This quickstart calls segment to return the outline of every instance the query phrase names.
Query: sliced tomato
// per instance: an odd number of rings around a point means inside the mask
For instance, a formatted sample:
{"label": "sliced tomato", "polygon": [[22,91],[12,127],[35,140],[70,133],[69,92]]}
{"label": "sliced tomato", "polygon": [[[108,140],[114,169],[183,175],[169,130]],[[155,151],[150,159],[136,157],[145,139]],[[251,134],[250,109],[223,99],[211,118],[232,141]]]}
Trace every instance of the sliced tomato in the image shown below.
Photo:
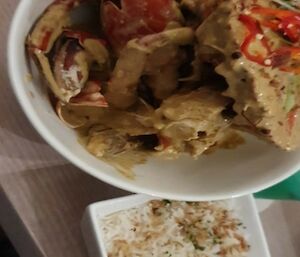
{"label": "sliced tomato", "polygon": [[104,1],[102,13],[102,22],[107,37],[110,42],[117,51],[121,49],[129,40],[133,38],[150,34],[160,32],[165,28],[168,22],[175,19],[175,15],[173,9],[173,0],[146,0],[142,1],[138,0],[121,0],[121,10],[115,4],[110,1]]}

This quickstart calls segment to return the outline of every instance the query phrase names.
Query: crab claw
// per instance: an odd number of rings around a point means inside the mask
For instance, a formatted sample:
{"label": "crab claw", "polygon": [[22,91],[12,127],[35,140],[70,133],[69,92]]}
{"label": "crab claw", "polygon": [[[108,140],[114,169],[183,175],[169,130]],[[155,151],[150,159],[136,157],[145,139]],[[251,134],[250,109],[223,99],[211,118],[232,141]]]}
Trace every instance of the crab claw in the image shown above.
{"label": "crab claw", "polygon": [[[40,51],[36,51],[35,55],[39,63],[43,73],[54,95],[61,101],[68,104],[73,97],[76,104],[80,104],[79,100],[84,100],[82,104],[102,107],[106,107],[104,99],[100,93],[100,87],[95,92],[95,86],[93,86],[92,98],[86,96],[85,92],[90,92],[91,88],[90,83],[86,83],[90,80],[94,80],[91,76],[91,71],[93,71],[96,65],[97,71],[103,72],[107,71],[110,65],[109,62],[109,54],[105,46],[105,42],[98,38],[85,32],[66,30],[62,35],[52,52],[53,58],[50,62],[48,55]],[[98,91],[98,94],[95,102],[96,94]],[[79,94],[80,98],[76,98]],[[89,88],[85,89],[86,85]]]}
{"label": "crab claw", "polygon": [[85,0],[55,0],[46,10],[37,22],[34,27],[32,31],[28,37],[27,42],[28,47],[34,52],[39,51],[46,53],[50,51],[54,44],[54,43],[61,34],[63,32],[64,28],[70,26],[71,23],[70,18],[70,13],[72,9],[76,7]]}

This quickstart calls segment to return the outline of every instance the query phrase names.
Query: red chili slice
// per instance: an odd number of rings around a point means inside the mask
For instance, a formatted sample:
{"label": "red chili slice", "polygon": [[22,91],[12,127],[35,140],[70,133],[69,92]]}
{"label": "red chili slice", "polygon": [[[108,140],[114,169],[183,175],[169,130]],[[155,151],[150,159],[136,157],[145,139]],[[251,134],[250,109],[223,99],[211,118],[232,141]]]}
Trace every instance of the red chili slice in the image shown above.
{"label": "red chili slice", "polygon": [[292,42],[298,42],[300,38],[300,16],[292,16],[282,20],[281,24],[284,35],[289,38]]}
{"label": "red chili slice", "polygon": [[[293,60],[300,60],[300,48],[292,46],[281,47],[272,51],[269,45],[269,41],[263,33],[261,26],[267,27],[276,32],[281,32],[293,42],[298,42],[300,39],[300,15],[294,12],[269,8],[257,7],[251,8],[251,13],[256,14],[265,15],[260,21],[251,16],[243,14],[239,15],[239,20],[244,24],[248,31],[248,34],[241,45],[241,51],[248,60],[252,61],[264,66],[279,67],[280,70],[297,74],[300,74],[300,67],[295,67],[288,64]],[[249,52],[250,46],[253,41],[256,40],[257,35],[263,35],[260,42],[267,52],[265,56],[259,54],[255,55]],[[270,15],[273,19],[270,19]]]}
{"label": "red chili slice", "polygon": [[286,10],[277,9],[271,8],[260,7],[256,6],[251,9],[252,14],[257,14],[261,15],[263,19],[262,18],[261,24],[272,29],[272,30],[276,32],[280,32],[292,42],[298,42],[300,38],[300,14],[297,12]]}
{"label": "red chili slice", "polygon": [[[251,43],[255,40],[257,35],[263,35],[263,32],[257,20],[247,15],[242,14],[239,16],[239,20],[245,25],[248,30],[248,34],[245,39],[241,46],[241,50],[245,57],[250,60],[265,66],[265,61],[266,57],[259,54],[255,55],[250,53],[249,48]],[[271,51],[268,43],[268,41],[264,36],[261,40],[262,45],[265,49],[268,55]]]}
{"label": "red chili slice", "polygon": [[269,8],[258,6],[253,6],[255,7],[251,8],[251,12],[258,14],[260,14],[266,16],[273,16],[277,17],[281,19],[292,16],[298,13],[289,10],[277,9],[273,8]]}

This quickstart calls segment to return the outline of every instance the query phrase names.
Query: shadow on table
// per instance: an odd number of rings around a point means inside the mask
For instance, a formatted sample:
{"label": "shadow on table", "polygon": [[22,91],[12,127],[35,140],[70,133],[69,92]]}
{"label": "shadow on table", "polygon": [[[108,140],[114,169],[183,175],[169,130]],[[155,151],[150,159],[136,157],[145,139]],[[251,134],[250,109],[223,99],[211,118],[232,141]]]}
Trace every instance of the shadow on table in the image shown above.
{"label": "shadow on table", "polygon": [[19,172],[18,177],[6,175],[1,182],[5,191],[9,190],[10,186],[13,204],[22,218],[26,227],[30,229],[35,237],[36,242],[40,244],[47,256],[64,257],[85,257],[86,253],[81,234],[80,227],[80,223],[84,210],[88,205],[97,201],[120,196],[127,195],[128,193],[108,185],[80,171],[72,165],[62,165],[26,170]]}
{"label": "shadow on table", "polygon": [[[21,109],[14,95],[7,76],[6,68],[0,66],[0,76],[3,82],[0,85],[0,136],[0,157],[9,157],[5,159],[13,160],[17,159],[31,161],[33,160],[46,162],[57,161],[62,161],[63,159],[51,148],[47,144],[39,135],[32,126]],[[3,165],[5,171],[9,165]],[[12,167],[17,166],[12,163]],[[1,59],[1,52],[0,57]]]}
{"label": "shadow on table", "polygon": [[19,257],[19,256],[12,245],[8,239],[5,235],[4,232],[3,233],[0,226],[0,256],[3,257]]}
{"label": "shadow on table", "polygon": [[29,123],[22,111],[13,93],[8,76],[7,65],[7,58],[5,49],[7,49],[7,40],[9,28],[10,28],[9,19],[13,14],[16,5],[19,1],[15,0],[11,0],[3,5],[5,14],[7,17],[3,17],[4,19],[3,23],[1,23],[0,32],[1,38],[4,39],[2,43],[0,54],[0,93],[0,127],[6,129],[19,136],[28,139],[31,141],[42,143],[43,141],[34,130]]}
{"label": "shadow on table", "polygon": [[299,215],[300,211],[300,203],[296,201],[274,201],[271,206],[264,210],[260,215],[262,219],[270,251],[272,256],[285,257],[300,257],[300,248],[299,244],[300,238],[300,229],[299,231],[300,217]]}
{"label": "shadow on table", "polygon": [[[289,230],[290,238],[291,236],[293,242],[292,243],[294,246],[296,252],[300,257],[300,201],[283,201],[281,204],[283,212],[284,217],[287,222],[287,225]],[[299,184],[299,188],[300,190],[300,186]]]}

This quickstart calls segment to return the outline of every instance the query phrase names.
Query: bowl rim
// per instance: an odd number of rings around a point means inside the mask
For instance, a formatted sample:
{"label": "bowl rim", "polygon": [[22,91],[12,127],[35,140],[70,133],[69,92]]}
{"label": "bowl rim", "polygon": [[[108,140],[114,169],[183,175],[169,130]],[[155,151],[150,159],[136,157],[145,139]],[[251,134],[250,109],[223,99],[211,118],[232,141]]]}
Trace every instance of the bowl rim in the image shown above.
{"label": "bowl rim", "polygon": [[8,37],[7,46],[8,73],[10,79],[10,83],[13,89],[15,95],[23,111],[32,125],[44,140],[62,156],[81,170],[111,185],[124,190],[138,193],[150,195],[173,200],[196,201],[202,201],[219,200],[242,196],[260,191],[276,184],[287,178],[300,170],[300,161],[295,165],[283,171],[281,175],[274,177],[267,182],[261,182],[254,186],[246,186],[237,192],[233,193],[233,191],[224,193],[211,193],[203,195],[191,194],[182,194],[156,191],[132,184],[129,180],[117,178],[101,172],[101,168],[97,169],[93,167],[86,162],[74,156],[71,150],[66,147],[52,134],[51,130],[47,128],[39,118],[34,108],[30,104],[29,97],[26,95],[23,76],[19,68],[18,61],[21,57],[16,55],[17,49],[16,37],[21,27],[22,17],[29,8],[30,10],[31,0],[22,0],[19,3],[13,16]]}

